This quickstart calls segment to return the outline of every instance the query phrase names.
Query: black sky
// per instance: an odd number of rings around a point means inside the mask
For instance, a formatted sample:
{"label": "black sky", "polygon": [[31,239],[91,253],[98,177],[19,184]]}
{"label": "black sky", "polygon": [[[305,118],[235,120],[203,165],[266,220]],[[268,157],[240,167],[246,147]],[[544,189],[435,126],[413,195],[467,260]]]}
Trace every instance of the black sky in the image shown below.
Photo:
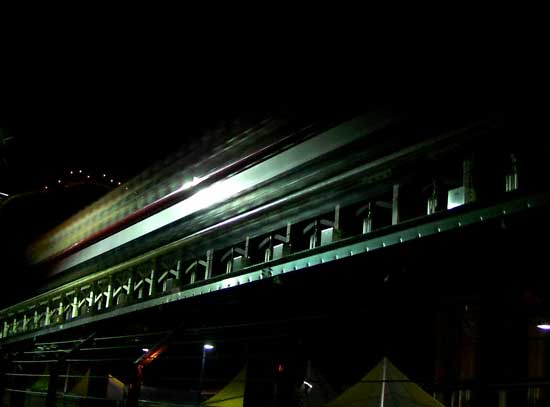
{"label": "black sky", "polygon": [[7,180],[8,185],[14,180],[21,181],[22,185],[10,185],[12,190],[31,188],[37,183],[45,185],[56,178],[68,177],[70,170],[76,171],[80,169],[95,176],[104,173],[119,180],[125,181],[136,175],[152,163],[185,144],[185,139],[196,135],[196,131],[182,128],[165,128],[161,126],[109,125],[58,124],[41,126],[20,126],[7,129],[8,136],[12,137],[6,156],[7,164],[3,170],[11,178]]}
{"label": "black sky", "polygon": [[[348,50],[343,48],[337,53],[302,54],[284,57],[269,49],[262,50],[263,57],[256,59],[246,55],[236,59],[213,58],[205,67],[193,60],[158,60],[158,66],[148,71],[130,59],[114,67],[83,64],[41,82],[26,106],[27,118],[13,123],[3,134],[13,138],[1,151],[4,161],[0,171],[0,190],[16,193],[34,188],[75,169],[109,173],[123,181],[135,176],[149,165],[200,135],[203,130],[241,115],[284,107],[290,110],[313,109],[332,111],[351,105],[365,105],[381,103],[414,107],[425,102],[433,106],[452,105],[455,110],[467,109],[476,104],[506,103],[514,98],[515,77],[503,74],[505,65],[487,62],[491,57],[485,53],[473,55],[465,51],[454,53],[419,53],[411,48],[406,53],[390,48],[381,53],[374,53],[371,48]],[[59,76],[59,81],[50,80]]]}
{"label": "black sky", "polygon": [[[413,110],[433,111],[433,120],[437,120],[439,113],[459,113],[480,105],[482,111],[497,110],[513,99],[509,80],[506,88],[501,87],[501,74],[491,66],[438,59],[429,64],[418,63],[418,58],[409,53],[400,57],[401,61],[381,62],[372,55],[355,65],[346,55],[321,55],[320,59],[304,64],[297,59],[282,59],[269,54],[262,60],[244,59],[230,67],[221,60],[206,70],[179,71],[176,66],[141,76],[132,70],[98,73],[92,70],[87,76],[71,76],[68,71],[62,89],[57,89],[52,81],[43,81],[44,90],[31,100],[37,109],[30,108],[26,119],[3,128],[2,136],[9,141],[2,144],[0,167],[0,191],[14,195],[40,192],[46,186],[70,178],[70,171],[82,170],[103,183],[102,174],[115,185],[129,180],[157,161],[192,142],[205,131],[242,116],[261,115],[273,110],[330,112],[382,104]],[[73,203],[65,196],[55,200],[64,202],[56,215],[41,216],[51,225],[62,217],[61,213],[73,213],[108,190],[101,186],[88,195],[78,190]],[[27,213],[40,211],[42,207],[29,201],[24,206],[20,200],[15,206]]]}

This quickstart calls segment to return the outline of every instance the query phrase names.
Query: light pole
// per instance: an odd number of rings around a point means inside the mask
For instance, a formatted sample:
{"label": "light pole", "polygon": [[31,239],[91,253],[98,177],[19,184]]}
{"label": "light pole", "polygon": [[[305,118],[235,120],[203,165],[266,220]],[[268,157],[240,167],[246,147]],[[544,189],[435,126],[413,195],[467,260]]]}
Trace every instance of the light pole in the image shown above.
{"label": "light pole", "polygon": [[206,355],[207,353],[215,348],[212,344],[208,343],[203,344],[202,354],[202,358],[200,374],[199,383],[199,397],[201,397],[202,393],[203,385],[205,370]]}

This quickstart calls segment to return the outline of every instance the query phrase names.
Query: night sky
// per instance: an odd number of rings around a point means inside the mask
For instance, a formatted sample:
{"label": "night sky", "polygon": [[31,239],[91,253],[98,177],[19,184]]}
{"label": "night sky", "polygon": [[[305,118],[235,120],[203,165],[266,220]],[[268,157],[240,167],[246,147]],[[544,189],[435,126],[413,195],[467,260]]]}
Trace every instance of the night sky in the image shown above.
{"label": "night sky", "polygon": [[204,70],[200,65],[172,61],[161,69],[164,60],[158,60],[159,67],[141,77],[139,68],[128,65],[125,72],[121,66],[108,72],[91,67],[87,77],[67,72],[61,83],[43,82],[44,90],[35,100],[37,109],[28,108],[28,120],[4,124],[0,134],[0,192],[11,193],[25,192],[47,184],[75,169],[108,174],[123,182],[138,174],[150,164],[197,137],[205,130],[242,116],[275,110],[306,111],[310,110],[332,112],[355,106],[368,107],[381,104],[415,109],[420,105],[458,111],[470,108],[474,105],[506,105],[513,101],[523,105],[527,99],[516,98],[517,81],[506,75],[505,65],[487,64],[482,55],[472,55],[470,60],[462,53],[437,57],[425,53],[415,54],[413,50],[391,57],[385,53],[377,54],[371,50],[368,56],[343,52],[333,55],[319,55],[320,60],[304,61],[305,55],[287,59],[278,57],[266,49],[263,57],[256,60],[243,59],[236,66],[223,59]]}
{"label": "night sky", "polygon": [[[359,111],[382,105],[402,110],[434,112],[430,121],[437,121],[441,114],[457,114],[477,108],[483,112],[501,107],[509,98],[501,99],[492,86],[495,82],[481,83],[481,73],[478,81],[465,86],[464,78],[446,78],[436,75],[427,80],[427,73],[414,78],[414,70],[402,77],[393,70],[375,78],[375,72],[353,70],[347,75],[336,75],[322,78],[315,74],[301,81],[296,75],[286,82],[282,76],[258,77],[241,83],[237,78],[223,86],[216,86],[223,78],[210,82],[203,88],[197,82],[192,90],[176,98],[176,89],[138,94],[117,89],[111,98],[101,98],[101,105],[95,105],[98,99],[93,97],[79,105],[64,104],[68,107],[62,120],[40,120],[36,117],[24,123],[1,128],[0,161],[0,191],[11,196],[8,205],[3,195],[3,217],[19,224],[32,224],[32,230],[21,232],[27,237],[39,235],[92,202],[117,185],[133,178],[155,162],[191,145],[207,131],[225,126],[235,120],[253,121],[272,112],[291,112],[298,115],[312,113],[318,117],[348,111]],[[4,222],[3,229],[10,228]]]}

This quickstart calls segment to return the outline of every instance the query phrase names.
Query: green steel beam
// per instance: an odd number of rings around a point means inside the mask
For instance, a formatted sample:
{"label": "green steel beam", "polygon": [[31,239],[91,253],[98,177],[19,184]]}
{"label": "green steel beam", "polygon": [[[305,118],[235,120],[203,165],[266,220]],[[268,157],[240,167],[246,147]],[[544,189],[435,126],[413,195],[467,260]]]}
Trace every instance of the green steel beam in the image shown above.
{"label": "green steel beam", "polygon": [[[550,202],[550,194],[546,193],[517,199],[483,208],[462,207],[410,220],[375,232],[352,237],[329,244],[289,255],[280,259],[251,266],[229,275],[219,276],[193,284],[176,292],[170,293],[125,306],[117,306],[92,316],[85,316],[32,331],[21,333],[13,333],[1,339],[0,344],[6,344],[44,335],[159,306],[259,281],[283,274],[303,271],[322,264],[328,263],[428,237],[437,234],[451,231],[520,213],[536,208],[548,206]],[[24,311],[38,305],[46,299],[89,284],[94,277],[85,277],[53,291],[57,293],[47,293],[0,311],[3,320],[8,321]],[[118,267],[110,269],[111,273],[117,271]]]}

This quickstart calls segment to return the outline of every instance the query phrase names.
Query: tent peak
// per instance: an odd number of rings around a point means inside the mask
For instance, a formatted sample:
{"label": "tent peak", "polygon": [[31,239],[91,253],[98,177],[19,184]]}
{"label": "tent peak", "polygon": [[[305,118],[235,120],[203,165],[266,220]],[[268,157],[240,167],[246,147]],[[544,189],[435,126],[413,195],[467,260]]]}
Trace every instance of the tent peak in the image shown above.
{"label": "tent peak", "polygon": [[378,364],[363,377],[359,382],[352,386],[335,399],[324,406],[327,407],[393,407],[397,406],[414,407],[445,407],[440,402],[433,398],[419,386],[413,382],[391,363],[387,357],[383,357]]}

